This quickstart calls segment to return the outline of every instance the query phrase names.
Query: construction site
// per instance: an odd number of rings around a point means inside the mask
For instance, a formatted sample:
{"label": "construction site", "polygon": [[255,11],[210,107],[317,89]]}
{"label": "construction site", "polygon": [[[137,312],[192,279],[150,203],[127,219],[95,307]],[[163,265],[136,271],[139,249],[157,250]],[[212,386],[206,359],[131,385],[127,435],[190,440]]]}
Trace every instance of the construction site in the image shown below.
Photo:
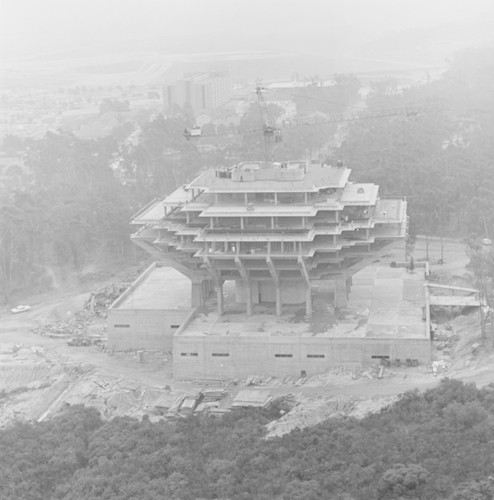
{"label": "construction site", "polygon": [[[385,253],[393,244],[405,238],[407,227],[406,200],[401,198],[380,198],[377,185],[350,182],[350,170],[339,163],[335,166],[313,161],[283,163],[245,162],[228,169],[211,169],[202,173],[189,184],[140,211],[132,220],[138,229],[131,239],[151,254],[189,278],[191,290],[191,313],[165,341],[173,344],[174,376],[181,378],[224,378],[243,377],[253,373],[265,376],[303,376],[321,373],[332,367],[351,364],[364,366],[374,362],[413,359],[415,363],[426,364],[431,362],[431,349],[424,291],[425,272],[409,273],[405,260],[391,267]],[[140,334],[129,326],[121,338],[133,337],[127,344],[115,340],[113,344],[131,348]],[[166,294],[166,281],[156,282],[155,295]]]}
{"label": "construction site", "polygon": [[[428,340],[430,361],[414,366],[407,357],[373,360],[369,363],[344,362],[328,367],[316,374],[298,374],[300,359],[295,360],[292,374],[273,376],[252,371],[248,376],[208,378],[191,376],[180,378],[174,373],[177,369],[172,353],[153,349],[113,351],[108,348],[106,318],[121,289],[132,288],[131,282],[123,280],[116,285],[104,284],[93,292],[62,294],[32,302],[32,309],[17,316],[3,310],[0,318],[2,383],[0,387],[1,425],[17,420],[41,421],[55,414],[67,404],[82,404],[98,408],[105,419],[120,415],[140,417],[147,414],[151,419],[178,418],[194,412],[210,412],[219,414],[241,408],[264,406],[276,398],[284,397],[293,409],[268,429],[271,436],[280,435],[293,429],[315,424],[331,416],[342,415],[360,416],[392,403],[403,391],[432,387],[444,376],[482,385],[490,383],[494,377],[490,336],[486,337],[482,333],[477,295],[468,286],[470,279],[465,269],[468,259],[462,242],[447,242],[444,250],[445,264],[430,263],[431,286],[423,287],[423,268],[418,267],[412,274],[404,272],[416,294],[431,297],[430,303],[439,302],[450,305],[432,305],[438,314],[447,318],[432,324],[434,340]],[[372,277],[377,285],[394,269],[390,264],[404,254],[404,242],[398,242],[379,262],[354,275],[352,291],[346,318],[337,320],[341,332],[357,328],[352,334],[357,342],[367,332],[374,330],[379,315],[369,311],[365,322],[351,315],[352,304],[369,307],[379,294],[361,295]],[[319,343],[330,342],[332,337],[324,331],[313,336],[309,329],[324,330],[317,322],[300,323],[303,317],[294,315],[291,325],[300,339],[313,338]],[[414,252],[418,266],[425,259],[425,242],[419,239]],[[196,315],[190,326],[206,320],[211,324],[219,322],[215,311],[209,320],[204,312]],[[265,330],[270,324],[276,328],[275,315],[258,314],[265,322]],[[411,293],[409,309],[421,315],[420,303],[413,304],[414,297]],[[439,253],[439,241],[429,243],[429,252]],[[70,344],[73,339],[90,338],[89,344]],[[392,307],[394,298],[380,298]],[[319,345],[316,355],[324,353]],[[424,328],[420,317],[417,324]],[[274,334],[278,340],[286,337]],[[470,303],[461,307],[460,302]]]}
{"label": "construction site", "polygon": [[[149,255],[145,268],[109,281],[94,281],[94,288],[48,297],[13,309],[0,317],[2,384],[0,388],[1,426],[17,419],[41,421],[68,405],[81,404],[96,407],[105,418],[124,415],[154,419],[183,417],[198,412],[218,414],[249,407],[265,407],[275,398],[283,397],[292,409],[268,430],[271,437],[339,415],[361,416],[384,407],[406,390],[434,386],[442,375],[484,383],[492,381],[490,339],[486,336],[485,305],[467,269],[468,259],[464,242],[422,239],[409,246],[407,204],[405,197],[382,197],[376,184],[350,181],[351,171],[340,160],[334,164],[312,160],[272,162],[270,147],[277,137],[275,129],[264,122],[265,159],[203,170],[191,181],[163,198],[153,200],[134,215],[132,241]],[[435,247],[441,258],[431,259]]]}

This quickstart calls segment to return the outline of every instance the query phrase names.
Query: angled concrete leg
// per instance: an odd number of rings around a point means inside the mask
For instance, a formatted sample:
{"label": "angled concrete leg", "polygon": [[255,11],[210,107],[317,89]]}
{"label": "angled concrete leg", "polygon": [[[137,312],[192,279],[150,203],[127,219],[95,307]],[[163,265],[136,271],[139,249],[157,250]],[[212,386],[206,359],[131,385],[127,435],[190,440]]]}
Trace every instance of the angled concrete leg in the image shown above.
{"label": "angled concrete leg", "polygon": [[205,298],[204,289],[203,285],[201,281],[193,281],[191,284],[191,303],[192,307],[203,307],[205,304]]}
{"label": "angled concrete leg", "polygon": [[306,316],[308,317],[312,317],[312,291],[310,287],[306,289]]}
{"label": "angled concrete leg", "polygon": [[282,314],[282,306],[281,291],[281,287],[278,283],[276,286],[275,284],[276,294],[276,316],[281,316]]}
{"label": "angled concrete leg", "polygon": [[339,279],[335,281],[334,305],[335,308],[342,308],[347,306],[348,295],[347,288],[347,283],[345,279]]}

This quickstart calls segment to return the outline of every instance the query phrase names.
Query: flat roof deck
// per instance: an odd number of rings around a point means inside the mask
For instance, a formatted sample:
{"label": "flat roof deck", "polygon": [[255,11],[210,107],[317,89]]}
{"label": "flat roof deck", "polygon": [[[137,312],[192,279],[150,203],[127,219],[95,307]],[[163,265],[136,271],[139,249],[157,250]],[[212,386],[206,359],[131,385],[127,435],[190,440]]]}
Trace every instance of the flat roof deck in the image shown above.
{"label": "flat roof deck", "polygon": [[132,285],[130,289],[123,294],[121,302],[117,299],[112,308],[115,309],[149,309],[153,310],[166,309],[187,309],[191,307],[191,284],[189,279],[173,268],[172,267],[154,267],[140,282],[141,277]]}
{"label": "flat roof deck", "polygon": [[162,219],[165,215],[165,200],[158,200],[150,206],[141,213],[136,216],[132,221],[132,223],[139,224],[143,224],[149,222],[156,222]]}
{"label": "flat roof deck", "polygon": [[388,199],[379,199],[376,206],[374,217],[375,221],[379,223],[384,222],[398,221],[403,221],[406,216],[406,211],[407,203],[405,200],[398,198],[392,198]]}
{"label": "flat roof deck", "polygon": [[295,336],[324,338],[429,339],[426,323],[422,321],[422,308],[425,304],[424,277],[422,272],[409,273],[403,268],[390,268],[388,262],[365,268],[353,276],[353,283],[347,308],[343,309],[336,316],[331,305],[332,290],[326,281],[313,286],[313,301],[314,313],[311,322],[304,321],[305,305],[283,306],[283,315],[278,319],[274,314],[274,307],[256,305],[252,316],[248,317],[245,313],[245,305],[234,303],[233,290],[225,290],[225,314],[219,318],[211,301],[210,313],[197,315],[180,335],[196,337],[210,336],[253,337],[278,336]]}
{"label": "flat roof deck", "polygon": [[377,185],[370,183],[347,183],[343,190],[341,198],[341,203],[345,205],[374,205],[376,202],[379,188]]}
{"label": "flat roof deck", "polygon": [[333,188],[344,187],[350,174],[350,169],[344,168],[315,165],[309,165],[308,170],[302,180],[287,181],[283,180],[272,180],[234,181],[230,178],[221,178],[216,175],[215,169],[210,169],[204,172],[188,185],[189,188],[196,188],[204,189],[208,192],[228,193],[241,192],[316,192],[321,188]]}

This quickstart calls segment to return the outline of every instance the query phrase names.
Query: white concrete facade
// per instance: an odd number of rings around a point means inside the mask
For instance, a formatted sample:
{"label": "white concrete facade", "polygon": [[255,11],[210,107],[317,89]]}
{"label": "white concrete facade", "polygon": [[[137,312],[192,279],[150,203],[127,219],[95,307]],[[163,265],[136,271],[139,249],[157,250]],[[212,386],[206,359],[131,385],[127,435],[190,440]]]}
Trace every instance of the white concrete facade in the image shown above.
{"label": "white concrete facade", "polygon": [[164,266],[159,263],[153,263],[112,305],[108,310],[107,327],[108,334],[107,345],[110,350],[133,350],[142,349],[146,350],[169,351],[173,350],[173,336],[191,314],[193,310],[191,306],[191,284],[189,280],[174,269]]}
{"label": "white concrete facade", "polygon": [[223,379],[253,375],[282,377],[288,375],[298,378],[304,374],[308,376],[326,372],[332,367],[344,365],[366,366],[372,363],[380,363],[381,357],[393,361],[399,359],[403,362],[407,359],[417,359],[420,364],[431,363],[431,344],[429,339],[402,339],[326,338],[322,337],[312,338],[293,336],[273,336],[268,333],[258,333],[239,337],[213,336],[183,336],[179,334],[174,337],[173,362],[174,378],[214,378]]}

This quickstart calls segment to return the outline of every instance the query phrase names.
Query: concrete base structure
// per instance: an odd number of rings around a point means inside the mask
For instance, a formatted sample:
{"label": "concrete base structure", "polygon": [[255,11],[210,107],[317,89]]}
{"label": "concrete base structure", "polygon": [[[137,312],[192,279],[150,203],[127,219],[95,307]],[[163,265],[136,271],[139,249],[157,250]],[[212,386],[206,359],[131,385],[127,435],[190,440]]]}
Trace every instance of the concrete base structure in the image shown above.
{"label": "concrete base structure", "polygon": [[221,337],[175,337],[173,370],[175,378],[215,378],[222,379],[248,376],[253,375],[282,377],[288,375],[295,377],[308,376],[323,373],[335,366],[348,365],[366,366],[372,363],[380,363],[381,359],[397,360],[416,359],[422,364],[431,363],[431,347],[429,339],[393,339],[329,338],[280,337],[264,333],[230,338]]}
{"label": "concrete base structure", "polygon": [[192,313],[191,302],[191,287],[190,280],[174,269],[154,262],[109,308],[107,321],[108,335],[107,345],[110,350],[135,350],[139,349],[165,351],[171,351],[173,347],[173,336]]}
{"label": "concrete base structure", "polygon": [[[173,361],[175,378],[207,378],[224,379],[254,375],[281,377],[287,375],[297,377],[322,373],[335,366],[347,365],[364,366],[386,359],[390,361],[413,359],[423,365],[431,362],[432,353],[428,322],[422,320],[422,309],[425,303],[423,272],[407,273],[405,268],[391,268],[387,262],[363,269],[351,279],[339,280],[339,288],[332,282],[320,283],[305,294],[305,304],[283,305],[283,315],[274,315],[272,302],[263,303],[258,301],[252,306],[252,315],[245,315],[245,305],[237,303],[235,299],[242,296],[238,287],[222,287],[222,313],[216,310],[217,302],[209,300],[206,315],[198,315],[178,330],[174,337]],[[335,303],[341,304],[340,299],[345,297],[347,306],[333,309],[329,304],[331,292]],[[348,297],[349,284],[352,284],[352,294]],[[313,310],[313,316],[308,319],[308,310]]]}
{"label": "concrete base structure", "polygon": [[191,309],[186,308],[178,310],[165,309],[161,310],[139,309],[120,310],[116,309],[108,312],[108,338],[107,345],[110,350],[118,351],[133,350],[152,350],[165,352],[173,350],[173,336],[191,313]]}

